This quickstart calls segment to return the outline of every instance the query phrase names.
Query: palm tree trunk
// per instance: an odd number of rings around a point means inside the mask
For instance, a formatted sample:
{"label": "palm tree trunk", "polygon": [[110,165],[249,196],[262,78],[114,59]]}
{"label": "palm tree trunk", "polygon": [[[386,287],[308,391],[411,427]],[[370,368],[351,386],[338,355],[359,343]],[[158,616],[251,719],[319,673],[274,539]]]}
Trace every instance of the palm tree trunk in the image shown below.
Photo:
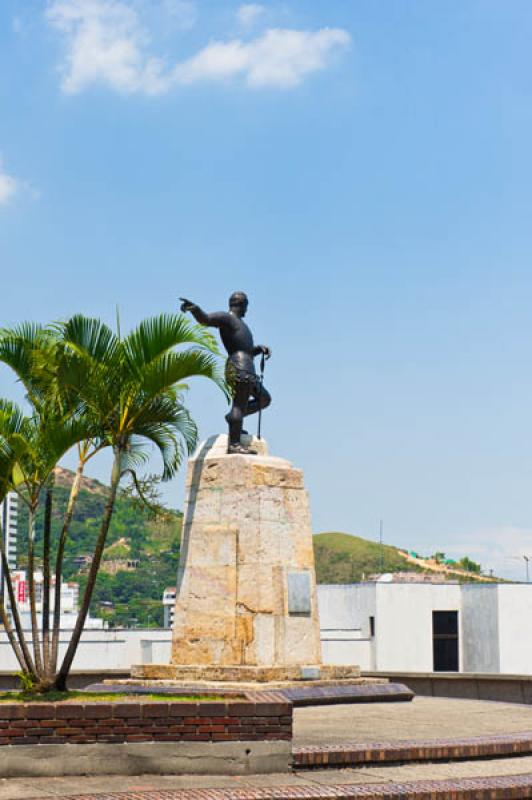
{"label": "palm tree trunk", "polygon": [[23,672],[31,674],[21,649],[17,641],[15,634],[8,617],[3,600],[0,600],[0,620],[4,628],[12,649]]}
{"label": "palm tree trunk", "polygon": [[50,555],[53,491],[52,476],[50,485],[46,487],[43,538],[43,588],[42,611],[42,634],[43,664],[45,677],[49,677],[50,657],[50,643],[49,639],[50,617]]}
{"label": "palm tree trunk", "polygon": [[83,630],[88,613],[106,539],[113,513],[118,488],[121,476],[121,459],[122,449],[115,446],[109,496],[104,511],[101,525],[90,569],[81,607],[71,639],[60,669],[56,676],[53,687],[61,691],[66,690],[66,682]]}
{"label": "palm tree trunk", "polygon": [[74,509],[81,486],[84,467],[84,461],[80,460],[77,467],[75,477],[72,484],[69,498],[63,521],[63,524],[58,544],[55,567],[54,607],[53,614],[52,646],[50,664],[50,670],[53,675],[57,669],[60,630],[61,608],[61,589],[63,561],[66,542],[72,518]]}
{"label": "palm tree trunk", "polygon": [[[25,665],[22,669],[33,677],[36,677],[36,672],[32,657],[23,632],[18,609],[11,578],[11,574],[2,536],[0,534],[0,554],[5,585],[7,589],[12,616],[19,643],[24,659]],[[7,633],[8,627],[4,624]]]}
{"label": "palm tree trunk", "polygon": [[37,616],[34,573],[34,521],[35,509],[33,504],[29,507],[28,522],[28,586],[30,605],[31,624],[35,667],[39,678],[43,676],[43,667],[40,649],[40,640]]}

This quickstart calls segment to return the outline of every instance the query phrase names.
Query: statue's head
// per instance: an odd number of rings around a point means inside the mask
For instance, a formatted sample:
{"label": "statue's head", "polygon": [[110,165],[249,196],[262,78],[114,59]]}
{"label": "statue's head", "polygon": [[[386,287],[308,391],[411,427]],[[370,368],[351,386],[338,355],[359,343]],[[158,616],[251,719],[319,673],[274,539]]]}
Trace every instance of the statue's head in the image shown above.
{"label": "statue's head", "polygon": [[247,295],[243,292],[237,291],[232,294],[229,299],[229,310],[239,317],[244,317],[246,313],[248,306],[248,299]]}

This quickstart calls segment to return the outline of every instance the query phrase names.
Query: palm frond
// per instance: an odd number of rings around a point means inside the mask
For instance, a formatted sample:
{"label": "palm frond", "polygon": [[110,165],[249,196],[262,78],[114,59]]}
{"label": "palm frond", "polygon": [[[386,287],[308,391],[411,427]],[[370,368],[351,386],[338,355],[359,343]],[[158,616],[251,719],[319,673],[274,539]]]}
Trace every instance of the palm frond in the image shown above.
{"label": "palm frond", "polygon": [[0,398],[0,437],[8,437],[23,430],[26,419],[21,408],[16,403]]}
{"label": "palm frond", "polygon": [[161,478],[164,481],[171,479],[177,472],[182,462],[185,450],[181,440],[171,426],[150,424],[146,423],[138,428],[138,436],[154,444],[162,460],[163,467]]}
{"label": "palm frond", "polygon": [[13,471],[14,459],[12,451],[4,438],[0,437],[0,504],[4,499],[8,492],[12,488],[13,482]]}
{"label": "palm frond", "polygon": [[78,313],[65,322],[57,323],[54,327],[60,334],[63,342],[78,354],[89,358],[93,361],[100,364],[107,364],[115,357],[120,345],[119,340],[108,326],[95,318],[90,318]]}
{"label": "palm frond", "polygon": [[187,409],[175,402],[172,397],[161,395],[152,399],[150,403],[145,404],[142,412],[135,421],[133,428],[135,437],[143,437],[155,444],[163,460],[163,470],[162,479],[167,480],[174,475],[182,462],[185,451],[191,453],[197,443],[197,428]]}
{"label": "palm frond", "polygon": [[121,469],[123,473],[130,471],[135,471],[139,466],[147,464],[149,460],[149,454],[146,449],[146,444],[141,437],[132,436],[129,440],[126,448],[122,455],[121,465]]}
{"label": "palm frond", "polygon": [[183,352],[171,352],[166,354],[146,367],[142,374],[141,384],[143,391],[149,394],[155,394],[159,392],[163,392],[176,385],[182,385],[187,378],[199,376],[209,378],[225,391],[225,379],[218,359],[210,353],[203,350],[191,348]]}
{"label": "palm frond", "polygon": [[84,416],[66,418],[54,417],[42,420],[39,432],[39,453],[43,471],[50,472],[67,452],[79,442],[94,438],[96,433],[90,419]]}
{"label": "palm frond", "polygon": [[39,377],[39,371],[37,365],[37,353],[47,346],[46,342],[49,335],[41,325],[33,323],[25,322],[11,329],[1,329],[0,334],[0,360],[11,368],[15,373],[17,377],[23,384],[30,398],[42,399],[43,393],[43,376]]}
{"label": "palm frond", "polygon": [[217,342],[211,333],[203,326],[190,322],[183,314],[163,314],[143,321],[123,340],[124,350],[131,366],[139,370],[143,369],[154,361],[180,345],[189,344],[197,345],[215,354],[219,352]]}

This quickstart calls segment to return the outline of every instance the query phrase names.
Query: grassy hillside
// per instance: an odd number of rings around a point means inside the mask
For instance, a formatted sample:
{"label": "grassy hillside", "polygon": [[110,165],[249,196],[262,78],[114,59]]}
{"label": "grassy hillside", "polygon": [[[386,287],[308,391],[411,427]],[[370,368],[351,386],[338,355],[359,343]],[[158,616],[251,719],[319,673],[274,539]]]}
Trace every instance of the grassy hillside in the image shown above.
{"label": "grassy hillside", "polygon": [[[91,614],[105,617],[111,625],[162,625],[163,615],[161,600],[164,587],[175,585],[178,563],[182,516],[178,511],[162,511],[157,515],[143,508],[127,494],[119,494],[91,607]],[[66,548],[64,577],[85,586],[86,576],[76,565],[75,558],[93,552],[108,489],[98,481],[86,479],[79,495]],[[73,475],[68,470],[61,470],[57,477],[54,492],[52,543],[54,553]],[[24,569],[27,559],[27,511],[20,506],[18,546],[18,566]],[[117,559],[138,559],[138,568],[132,571],[119,570],[116,574],[107,574],[106,566]],[[37,554],[41,553],[43,516],[42,508],[37,516],[35,529]]]}
{"label": "grassy hillside", "polygon": [[395,547],[387,545],[382,546],[378,543],[344,533],[331,532],[314,535],[314,546],[316,561],[317,583],[346,583],[357,582],[372,573],[402,571],[422,571],[414,565],[408,564]]}

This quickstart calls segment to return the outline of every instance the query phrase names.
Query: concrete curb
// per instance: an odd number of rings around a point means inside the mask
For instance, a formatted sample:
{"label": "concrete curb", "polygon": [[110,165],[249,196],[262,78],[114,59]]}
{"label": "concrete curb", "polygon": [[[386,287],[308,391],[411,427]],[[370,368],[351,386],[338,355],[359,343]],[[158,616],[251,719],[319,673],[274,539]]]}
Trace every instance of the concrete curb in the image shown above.
{"label": "concrete curb", "polygon": [[52,777],[86,775],[126,775],[155,774],[162,775],[191,774],[217,775],[221,774],[238,775],[290,772],[292,759],[291,742],[278,740],[268,741],[209,742],[141,742],[116,744],[98,743],[93,744],[31,745],[5,746],[0,749],[0,778],[29,777]]}
{"label": "concrete curb", "polygon": [[449,673],[445,672],[433,673],[390,671],[364,671],[362,676],[400,682],[404,684],[418,696],[428,696],[458,699],[470,699],[487,700],[528,705],[532,705],[532,675],[521,675],[489,673]]}

